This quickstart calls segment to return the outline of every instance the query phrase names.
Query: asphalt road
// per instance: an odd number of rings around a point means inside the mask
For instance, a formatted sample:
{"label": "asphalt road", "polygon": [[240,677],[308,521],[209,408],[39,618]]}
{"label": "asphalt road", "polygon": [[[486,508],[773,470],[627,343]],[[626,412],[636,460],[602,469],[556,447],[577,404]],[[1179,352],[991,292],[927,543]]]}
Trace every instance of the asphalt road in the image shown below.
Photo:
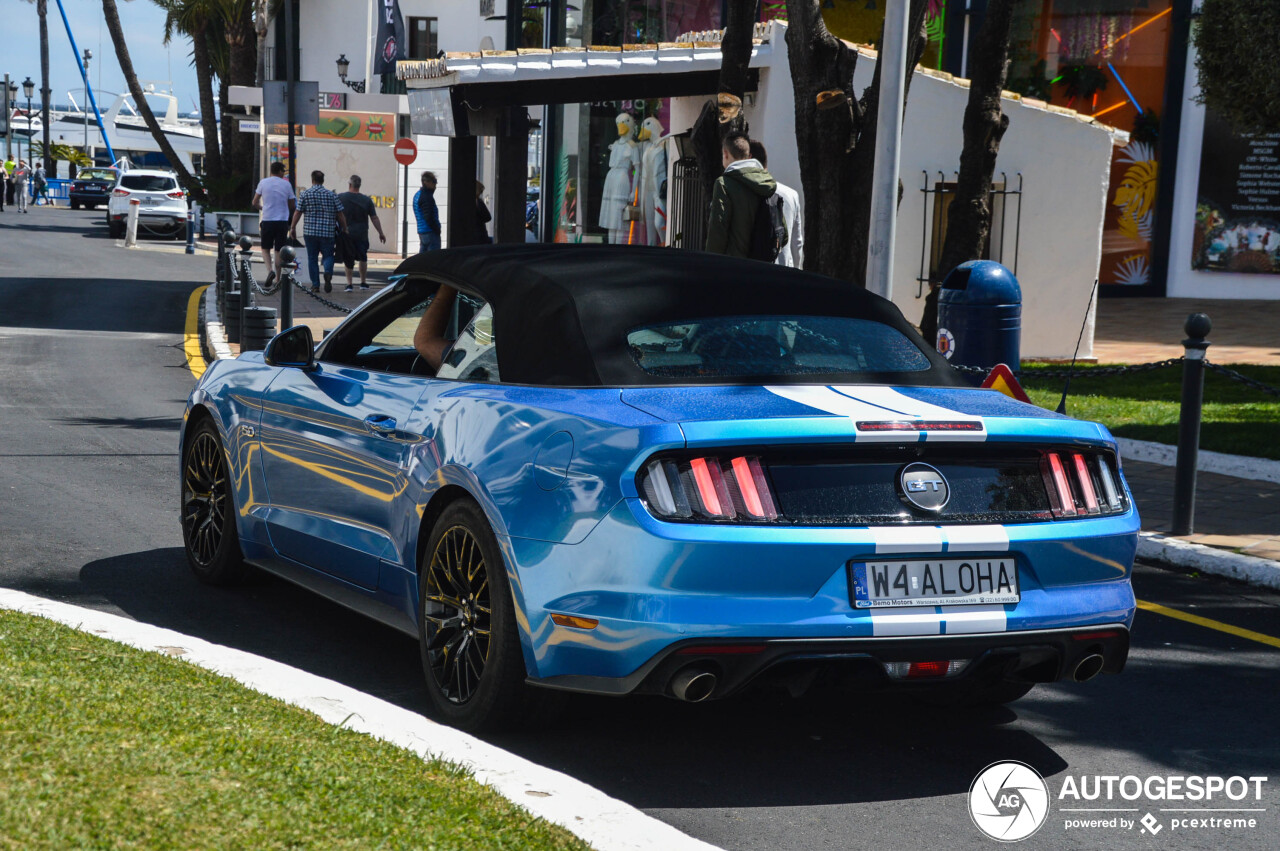
{"label": "asphalt road", "polygon": [[[664,699],[578,699],[552,728],[494,739],[511,750],[585,780],[700,838],[729,849],[993,848],[968,816],[967,795],[977,773],[992,762],[1019,759],[1044,774],[1052,801],[1047,821],[1024,848],[1280,848],[1280,648],[1147,611],[1139,611],[1128,669],[1081,685],[1042,686],[1009,708],[974,713],[923,707],[901,701],[825,693],[798,701],[767,695],[689,707]],[[211,273],[211,259],[121,248],[106,238],[101,213],[37,210],[23,218],[8,208],[0,223],[0,585],[108,611],[274,658],[427,714],[415,642],[273,579],[232,591],[198,586],[184,564],[178,523],[176,431],[193,377],[184,360],[182,334],[189,296]],[[1139,565],[1134,582],[1140,599],[1271,636],[1280,636],[1280,595]],[[1261,800],[1196,802],[1063,800],[1064,783],[1094,776],[1268,776]],[[1143,826],[1066,829],[1067,818],[1140,819],[1149,812],[1160,821],[1159,834],[1143,833]],[[1174,828],[1171,818],[1256,818],[1256,828]],[[1165,808],[1262,808],[1254,813],[1170,813]],[[1072,808],[1126,808],[1123,813],[1065,813]]]}

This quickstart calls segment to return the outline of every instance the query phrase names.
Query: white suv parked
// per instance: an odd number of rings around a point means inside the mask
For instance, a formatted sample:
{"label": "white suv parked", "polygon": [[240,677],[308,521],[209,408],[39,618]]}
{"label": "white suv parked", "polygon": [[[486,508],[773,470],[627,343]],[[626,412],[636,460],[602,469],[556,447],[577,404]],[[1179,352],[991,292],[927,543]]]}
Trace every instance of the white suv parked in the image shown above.
{"label": "white suv parked", "polygon": [[133,199],[140,201],[139,218],[139,233],[162,233],[176,237],[185,237],[188,206],[186,193],[179,185],[173,173],[161,170],[133,169],[120,174],[108,200],[107,220],[110,236],[116,239],[124,236],[129,206]]}

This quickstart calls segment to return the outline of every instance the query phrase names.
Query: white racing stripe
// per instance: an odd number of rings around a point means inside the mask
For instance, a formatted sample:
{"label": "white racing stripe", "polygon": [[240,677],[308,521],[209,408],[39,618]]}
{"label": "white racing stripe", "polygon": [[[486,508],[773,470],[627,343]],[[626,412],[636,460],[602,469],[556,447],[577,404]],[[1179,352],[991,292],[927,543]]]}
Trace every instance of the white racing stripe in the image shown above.
{"label": "white racing stripe", "polygon": [[958,606],[947,606],[939,607],[946,635],[1006,631],[1007,621],[1004,605],[994,604],[992,605]]}
{"label": "white racing stripe", "polygon": [[971,526],[955,526],[941,527],[946,553],[970,552],[1006,552],[1009,548],[1009,537],[1006,529],[1000,525],[975,525]]}
{"label": "white racing stripe", "polygon": [[[854,422],[889,422],[907,420],[939,420],[949,422],[971,422],[983,424],[982,417],[964,414],[914,399],[886,386],[848,385],[830,387],[793,385],[789,386],[764,386],[765,390],[787,399],[830,414],[848,417]],[[985,425],[981,431],[926,430],[917,432],[891,431],[862,431],[855,428],[855,440],[862,442],[902,443],[924,440],[945,440],[953,442],[980,442],[986,439]]]}
{"label": "white racing stripe", "polygon": [[848,417],[852,420],[869,420],[882,421],[903,418],[896,413],[876,405],[867,403],[837,392],[829,386],[765,386],[767,391],[800,404],[835,415]]}

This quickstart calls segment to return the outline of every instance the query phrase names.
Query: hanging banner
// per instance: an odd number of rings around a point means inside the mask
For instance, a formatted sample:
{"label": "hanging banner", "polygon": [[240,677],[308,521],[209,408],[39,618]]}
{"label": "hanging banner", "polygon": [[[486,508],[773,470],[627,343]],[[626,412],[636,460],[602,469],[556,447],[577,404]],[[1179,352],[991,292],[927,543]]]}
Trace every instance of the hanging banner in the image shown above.
{"label": "hanging banner", "polygon": [[1192,269],[1246,273],[1280,274],[1280,134],[1242,135],[1234,133],[1226,122],[1211,111],[1207,111],[1203,139],[1192,255]]}
{"label": "hanging banner", "polygon": [[407,42],[406,31],[398,0],[379,0],[379,17],[377,35],[375,43],[375,55],[374,74],[394,73],[397,60],[407,58]]}

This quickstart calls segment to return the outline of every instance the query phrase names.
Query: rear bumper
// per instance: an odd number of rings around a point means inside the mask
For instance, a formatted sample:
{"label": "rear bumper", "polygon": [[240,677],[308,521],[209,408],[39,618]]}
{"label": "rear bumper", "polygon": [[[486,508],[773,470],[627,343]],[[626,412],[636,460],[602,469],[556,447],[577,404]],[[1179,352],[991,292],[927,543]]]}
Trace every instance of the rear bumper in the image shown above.
{"label": "rear bumper", "polygon": [[[1069,679],[1088,656],[1101,655],[1103,673],[1120,673],[1126,662],[1130,643],[1129,630],[1123,622],[1080,628],[948,636],[920,636],[893,638],[713,640],[691,639],[673,644],[627,677],[562,676],[530,681],[546,687],[615,695],[636,693],[669,694],[675,676],[686,670],[708,671],[717,678],[712,698],[728,697],[760,681],[800,690],[823,674],[843,685],[869,690],[945,686],[960,690],[1008,681],[1038,683]],[[886,662],[928,662],[946,660],[967,660],[967,667],[957,676],[916,680],[891,680],[884,667]]]}

